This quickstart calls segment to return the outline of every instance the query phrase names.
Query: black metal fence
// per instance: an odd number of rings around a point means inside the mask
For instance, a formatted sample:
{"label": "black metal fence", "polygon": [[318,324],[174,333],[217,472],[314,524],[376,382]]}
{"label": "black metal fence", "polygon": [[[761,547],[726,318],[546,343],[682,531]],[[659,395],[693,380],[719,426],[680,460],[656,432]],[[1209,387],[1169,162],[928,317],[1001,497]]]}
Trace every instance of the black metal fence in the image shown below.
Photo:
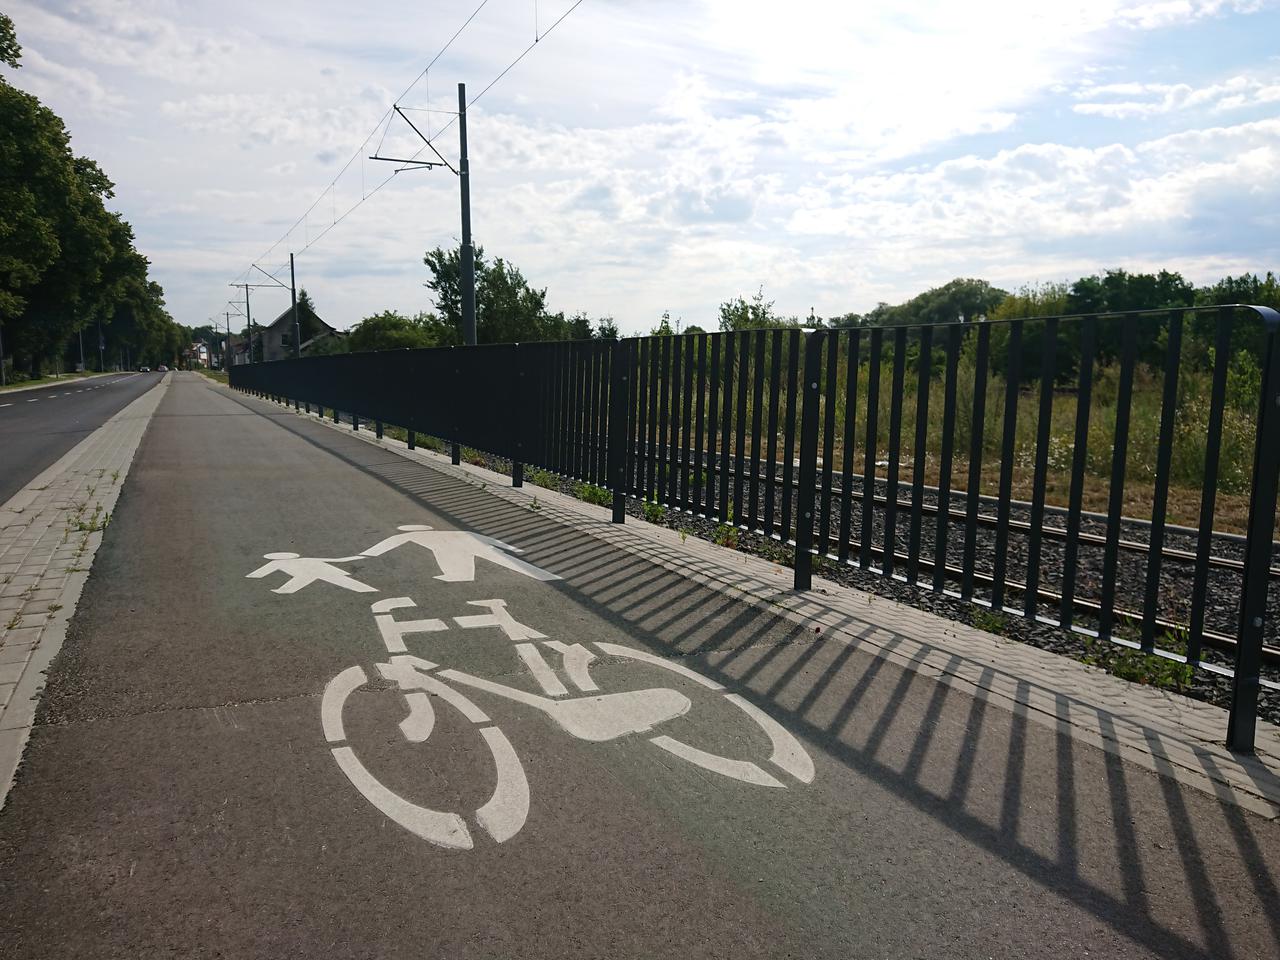
{"label": "black metal fence", "polygon": [[509,457],[518,484],[526,463],[612,491],[614,520],[622,522],[627,495],[775,541],[794,561],[796,589],[808,589],[815,564],[844,563],[1009,614],[1028,617],[1235,679],[1228,745],[1252,750],[1263,657],[1280,654],[1274,639],[1280,608],[1271,564],[1280,458],[1280,314],[1263,307],[1230,306],[987,322],[831,330],[767,329],[626,340],[493,345],[345,355],[232,367],[231,384],[238,389],[315,405]]}

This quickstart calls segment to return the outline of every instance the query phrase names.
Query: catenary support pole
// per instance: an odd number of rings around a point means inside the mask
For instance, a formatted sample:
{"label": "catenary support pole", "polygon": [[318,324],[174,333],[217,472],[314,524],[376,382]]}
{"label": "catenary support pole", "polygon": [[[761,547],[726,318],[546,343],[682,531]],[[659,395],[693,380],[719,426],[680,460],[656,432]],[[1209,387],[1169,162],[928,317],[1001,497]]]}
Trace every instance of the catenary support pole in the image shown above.
{"label": "catenary support pole", "polygon": [[[472,245],[467,136],[466,103],[465,83],[458,83],[459,123],[459,140],[460,150],[458,172],[460,191],[461,223],[460,272],[461,302],[464,345],[473,345],[477,344],[476,333],[475,279],[474,250]],[[460,463],[460,445],[454,441],[451,452],[452,463]]]}
{"label": "catenary support pole", "polygon": [[290,286],[294,333],[295,358],[301,358],[301,349],[300,326],[298,312],[296,290],[296,283],[294,267],[294,254],[290,252]]}

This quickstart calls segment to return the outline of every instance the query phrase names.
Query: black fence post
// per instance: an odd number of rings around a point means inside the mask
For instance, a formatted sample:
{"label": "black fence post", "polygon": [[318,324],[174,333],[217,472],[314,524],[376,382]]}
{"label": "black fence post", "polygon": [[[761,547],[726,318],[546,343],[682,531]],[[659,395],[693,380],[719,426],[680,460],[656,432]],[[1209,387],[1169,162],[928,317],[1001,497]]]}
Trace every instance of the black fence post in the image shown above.
{"label": "black fence post", "polygon": [[340,422],[339,417],[339,412],[335,405],[333,409],[333,421],[336,425]]}
{"label": "black fence post", "polygon": [[376,438],[380,440],[383,439],[383,424],[381,420],[375,420],[375,432]]}
{"label": "black fence post", "polygon": [[354,411],[351,415],[352,423],[352,431],[359,431],[359,419],[358,415]]}
{"label": "black fence post", "polygon": [[628,433],[628,404],[630,377],[630,346],[625,341],[615,340],[610,345],[610,374],[607,434],[607,462],[608,483],[612,490],[612,523],[625,523],[626,479],[626,449]]}
{"label": "black fence post", "polygon": [[521,356],[520,344],[512,344],[511,360],[514,367],[514,376],[509,378],[513,394],[509,411],[513,431],[512,488],[522,488],[524,479],[524,443],[528,432],[526,428],[527,417],[532,401],[525,387],[526,381],[526,374]]}
{"label": "black fence post", "polygon": [[816,492],[817,461],[821,367],[824,331],[814,330],[805,334],[805,355],[796,516],[794,586],[797,591],[810,589],[812,584],[812,570],[813,514]]}
{"label": "black fence post", "polygon": [[1262,316],[1267,328],[1265,361],[1257,427],[1246,546],[1243,564],[1243,581],[1232,695],[1226,745],[1233,752],[1254,753],[1263,640],[1280,464],[1280,343],[1280,314],[1268,309]]}
{"label": "black fence post", "polygon": [[416,447],[416,432],[410,429],[407,434],[407,448],[413,451]]}

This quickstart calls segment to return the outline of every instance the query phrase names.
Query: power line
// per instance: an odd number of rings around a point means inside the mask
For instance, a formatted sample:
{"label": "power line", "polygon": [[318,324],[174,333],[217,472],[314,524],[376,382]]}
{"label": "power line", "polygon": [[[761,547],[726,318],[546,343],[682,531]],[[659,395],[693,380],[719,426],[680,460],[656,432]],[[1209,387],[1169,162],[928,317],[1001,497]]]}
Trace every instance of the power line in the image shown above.
{"label": "power line", "polygon": [[[464,22],[385,112],[351,157],[292,226],[237,277],[247,276],[258,267],[258,262],[266,259],[302,225],[326,196],[336,205],[336,185],[380,129],[384,132],[378,146],[383,143],[393,117],[400,110],[399,101],[409,94],[484,8],[490,0],[482,0]],[[340,216],[332,211],[330,222],[313,237],[308,237],[296,254],[304,253],[326,236],[329,232],[380,191],[400,173],[413,167],[408,165],[396,167],[388,176],[368,190],[364,177],[364,163],[362,158],[361,197]],[[532,51],[540,42],[581,5],[584,0],[576,0],[565,12],[539,34],[536,28],[537,9],[535,5],[535,40],[524,49],[476,95],[466,102],[468,109],[483,97]],[[428,148],[436,152],[434,142],[458,121],[457,111],[432,110],[428,108],[403,108],[420,112],[450,114],[450,120],[422,143],[406,160],[407,164],[415,160]],[[287,262],[268,274],[273,277],[287,267]]]}

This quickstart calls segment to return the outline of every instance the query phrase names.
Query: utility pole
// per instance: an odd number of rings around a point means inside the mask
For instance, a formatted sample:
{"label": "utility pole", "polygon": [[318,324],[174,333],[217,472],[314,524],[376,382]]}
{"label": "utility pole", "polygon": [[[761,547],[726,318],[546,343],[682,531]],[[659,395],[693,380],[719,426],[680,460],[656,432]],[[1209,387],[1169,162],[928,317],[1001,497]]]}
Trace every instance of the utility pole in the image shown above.
{"label": "utility pole", "polygon": [[294,324],[295,358],[301,358],[301,351],[300,326],[297,307],[296,284],[294,266],[294,255],[291,251],[290,256],[290,289]]}
{"label": "utility pole", "polygon": [[465,82],[458,85],[460,155],[458,171],[460,187],[461,217],[462,234],[460,255],[461,267],[461,285],[464,343],[468,345],[476,345],[475,278],[474,249],[472,244],[469,181],[469,165],[467,139]]}
{"label": "utility pole", "polygon": [[7,377],[5,369],[3,343],[2,326],[0,323],[0,386],[5,386],[7,382]]}
{"label": "utility pole", "polygon": [[101,323],[101,318],[99,317],[98,323],[99,345],[99,373],[105,373],[104,353],[105,349],[105,341],[103,337]]}
{"label": "utility pole", "polygon": [[79,338],[79,360],[80,372],[82,373],[86,372],[83,347],[83,327],[81,327],[78,332]]}
{"label": "utility pole", "polygon": [[245,299],[246,317],[248,326],[249,340],[248,346],[249,350],[249,361],[251,365],[254,361],[254,347],[253,326],[250,306],[249,287],[247,283],[245,286]]}

